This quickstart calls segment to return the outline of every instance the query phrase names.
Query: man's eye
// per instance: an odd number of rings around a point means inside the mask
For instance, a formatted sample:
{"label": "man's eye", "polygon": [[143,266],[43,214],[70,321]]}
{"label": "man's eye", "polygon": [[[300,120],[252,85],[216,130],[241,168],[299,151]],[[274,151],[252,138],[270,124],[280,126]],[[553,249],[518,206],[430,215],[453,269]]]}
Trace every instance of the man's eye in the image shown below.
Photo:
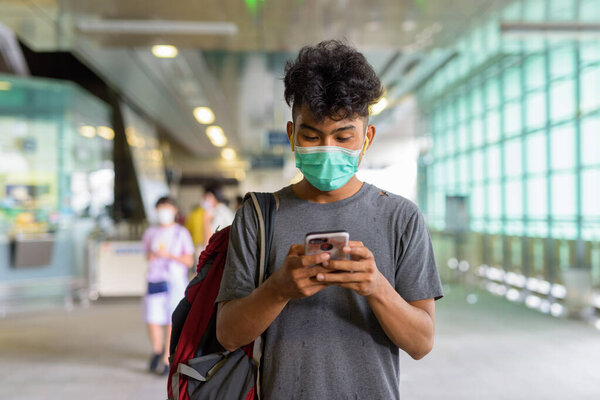
{"label": "man's eye", "polygon": [[339,137],[338,136],[337,141],[342,142],[347,142],[351,139],[353,138],[351,137]]}
{"label": "man's eye", "polygon": [[318,136],[309,136],[303,135],[303,138],[308,141],[313,141],[318,140]]}

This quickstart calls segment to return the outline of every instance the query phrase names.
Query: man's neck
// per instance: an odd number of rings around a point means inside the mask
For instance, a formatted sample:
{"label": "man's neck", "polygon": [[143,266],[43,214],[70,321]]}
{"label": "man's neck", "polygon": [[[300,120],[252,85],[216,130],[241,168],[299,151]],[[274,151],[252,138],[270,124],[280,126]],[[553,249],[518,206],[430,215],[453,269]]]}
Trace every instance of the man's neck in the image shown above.
{"label": "man's neck", "polygon": [[301,199],[317,203],[330,203],[342,200],[350,197],[357,193],[362,187],[364,183],[354,176],[342,187],[332,191],[320,191],[309,183],[305,178],[301,181],[293,185],[292,188],[293,192]]}

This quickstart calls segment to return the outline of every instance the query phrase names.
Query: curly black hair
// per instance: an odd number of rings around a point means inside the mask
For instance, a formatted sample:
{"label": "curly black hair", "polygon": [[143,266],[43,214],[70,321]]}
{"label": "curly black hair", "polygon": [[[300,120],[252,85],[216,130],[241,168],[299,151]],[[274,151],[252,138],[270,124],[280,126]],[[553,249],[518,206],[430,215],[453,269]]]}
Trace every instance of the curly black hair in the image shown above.
{"label": "curly black hair", "polygon": [[306,46],[301,49],[295,61],[286,62],[284,79],[285,89],[284,96],[288,105],[292,107],[293,118],[304,104],[319,122],[327,117],[336,120],[359,117],[368,118],[369,114],[369,107],[377,102],[383,94],[383,88],[379,79],[371,66],[360,52],[338,40],[326,40],[314,46]]}

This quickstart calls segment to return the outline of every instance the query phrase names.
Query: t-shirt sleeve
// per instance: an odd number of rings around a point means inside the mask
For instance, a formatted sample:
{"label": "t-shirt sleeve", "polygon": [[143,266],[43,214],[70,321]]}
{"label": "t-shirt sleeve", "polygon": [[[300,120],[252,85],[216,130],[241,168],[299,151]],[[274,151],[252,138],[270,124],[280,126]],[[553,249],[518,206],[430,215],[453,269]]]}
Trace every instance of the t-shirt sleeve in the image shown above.
{"label": "t-shirt sleeve", "polygon": [[185,227],[181,227],[181,254],[184,255],[194,254],[194,245],[191,236],[189,232]]}
{"label": "t-shirt sleeve", "polygon": [[147,229],[146,230],[143,235],[142,239],[142,243],[143,247],[145,253],[150,253],[151,251],[153,233],[153,229],[152,227]]}
{"label": "t-shirt sleeve", "polygon": [[255,288],[255,273],[257,266],[258,242],[257,238],[258,226],[257,216],[251,201],[246,201],[238,211],[235,216],[230,232],[230,236],[225,266],[219,293],[217,297],[216,302],[228,301],[244,297],[250,294]]}
{"label": "t-shirt sleeve", "polygon": [[395,286],[398,293],[408,302],[432,298],[437,300],[444,296],[435,260],[432,246],[429,234],[422,214],[417,209],[410,218],[403,233],[400,238],[401,244],[401,254],[399,262],[396,269]]}

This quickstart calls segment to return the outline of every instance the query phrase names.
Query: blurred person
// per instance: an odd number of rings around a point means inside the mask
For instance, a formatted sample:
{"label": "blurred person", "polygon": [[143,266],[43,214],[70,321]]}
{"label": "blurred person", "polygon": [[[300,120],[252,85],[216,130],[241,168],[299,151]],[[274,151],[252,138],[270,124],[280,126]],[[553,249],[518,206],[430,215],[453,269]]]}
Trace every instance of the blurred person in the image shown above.
{"label": "blurred person", "polygon": [[163,375],[168,373],[168,354],[171,331],[171,316],[179,302],[183,298],[188,281],[187,273],[194,261],[194,248],[191,236],[187,229],[175,222],[175,218],[178,210],[175,202],[171,197],[160,197],[156,203],[156,208],[159,225],[148,227],[143,236],[143,244],[149,263],[147,278],[148,285],[147,292],[144,298],[144,318],[147,325],[153,353],[149,365],[149,370]]}
{"label": "blurred person", "polygon": [[[431,352],[434,340],[435,300],[443,296],[431,243],[422,214],[413,202],[358,180],[356,173],[363,156],[373,141],[377,129],[368,121],[369,109],[382,95],[381,82],[362,54],[338,41],[327,41],[301,50],[296,60],[287,64],[284,78],[286,102],[292,107],[292,121],[287,123],[287,133],[304,179],[275,193],[279,200],[271,246],[269,277],[257,289],[254,284],[257,264],[257,222],[251,202],[246,202],[237,213],[231,231],[226,263],[218,297],[217,338],[225,349],[232,351],[263,335],[264,343],[261,365],[261,389],[264,399],[327,399],[336,398],[399,399],[399,351],[403,350],[416,360]],[[349,259],[330,259],[330,254],[305,255],[305,233],[346,230],[352,240],[342,249]]]}
{"label": "blurred person", "polygon": [[201,204],[197,204],[192,210],[189,214],[186,219],[185,225],[186,229],[190,232],[193,242],[194,246],[196,250],[195,259],[197,258],[204,247],[204,242],[205,230],[204,226],[205,216],[205,211]]}
{"label": "blurred person", "polygon": [[234,214],[229,207],[225,204],[221,189],[217,186],[210,186],[205,189],[203,207],[205,211],[204,227],[205,231],[204,238],[204,244],[206,245],[213,233],[220,229],[224,228],[232,223],[234,218]]}

